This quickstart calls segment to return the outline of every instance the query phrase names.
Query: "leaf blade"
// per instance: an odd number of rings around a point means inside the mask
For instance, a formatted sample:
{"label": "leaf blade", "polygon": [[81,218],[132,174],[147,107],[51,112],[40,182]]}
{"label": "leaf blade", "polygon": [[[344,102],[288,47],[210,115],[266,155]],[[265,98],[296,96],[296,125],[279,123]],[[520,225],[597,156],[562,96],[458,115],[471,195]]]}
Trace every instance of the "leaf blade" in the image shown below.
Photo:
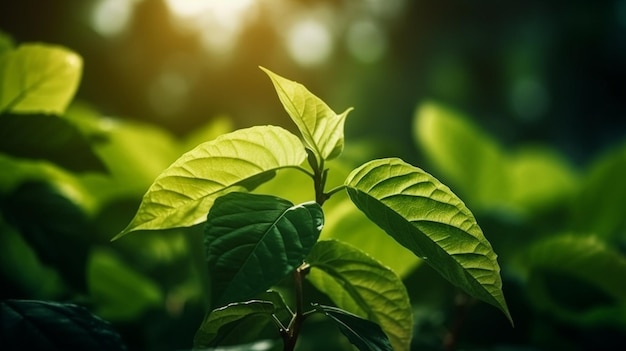
{"label": "leaf blade", "polygon": [[114,240],[133,231],[161,229],[190,226],[203,221],[215,198],[228,189],[265,173],[271,173],[283,168],[299,166],[305,159],[307,154],[298,138],[282,128],[273,126],[259,126],[240,130],[223,135],[214,140],[201,144],[183,155],[158,176],[143,197],[139,210],[131,222]]}
{"label": "leaf blade", "polygon": [[360,210],[401,244],[423,259],[449,281],[470,294],[497,307],[512,321],[502,292],[502,282],[499,274],[500,268],[496,260],[497,256],[482,232],[471,212],[452,191],[429,174],[396,158],[371,161],[354,170],[347,178],[345,184],[350,198]]}
{"label": "leaf blade", "polygon": [[323,213],[320,206],[313,202],[294,206],[289,201],[272,196],[233,192],[218,198],[208,215],[205,236],[207,262],[212,283],[212,297],[213,305],[218,307],[228,303],[248,299],[266,290],[300,265],[315,243],[323,226]]}
{"label": "leaf blade", "polygon": [[312,268],[307,278],[319,290],[327,294],[339,308],[346,310],[378,323],[388,337],[394,350],[409,350],[413,326],[412,311],[407,291],[401,279],[391,270],[361,251],[347,244],[332,240],[318,242],[311,251],[307,259]]}
{"label": "leaf blade", "polygon": [[319,98],[313,94],[301,84],[282,77],[265,68],[260,67],[270,78],[283,106],[302,134],[306,146],[313,151],[319,159],[329,160],[338,157],[343,150],[344,142],[344,125],[346,117],[353,108],[349,108],[342,113],[338,115]]}
{"label": "leaf blade", "polygon": [[337,308],[318,304],[313,306],[317,311],[322,313],[329,317],[338,326],[340,330],[349,340],[353,344],[361,351],[391,351],[393,350],[386,335],[377,324]]}
{"label": "leaf blade", "polygon": [[62,114],[72,99],[78,87],[82,72],[82,58],[77,54],[60,46],[37,44],[23,44],[16,49],[8,52],[0,57],[0,111],[7,111],[15,113],[33,113]]}

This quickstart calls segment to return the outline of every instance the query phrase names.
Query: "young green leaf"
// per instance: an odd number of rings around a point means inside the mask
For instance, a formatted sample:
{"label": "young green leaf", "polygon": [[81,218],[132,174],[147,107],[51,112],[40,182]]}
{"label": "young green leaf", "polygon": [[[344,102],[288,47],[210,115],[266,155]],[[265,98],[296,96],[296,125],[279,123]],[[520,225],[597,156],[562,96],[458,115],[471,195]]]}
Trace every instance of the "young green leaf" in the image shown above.
{"label": "young green leaf", "polygon": [[511,319],[502,291],[502,285],[497,257],[490,244],[484,236],[473,215],[458,197],[452,193],[450,189],[426,172],[399,159],[394,158],[371,161],[354,170],[345,181],[349,197],[362,212],[397,241],[416,255],[422,258],[451,283],[461,288],[471,295],[498,307],[507,317]]}
{"label": "young green leaf", "polygon": [[388,337],[395,351],[409,350],[413,327],[412,309],[406,289],[402,281],[395,273],[361,251],[349,245],[333,240],[320,241],[314,246],[306,260],[312,268],[307,278],[319,290],[328,295],[338,307],[378,323]]}
{"label": "young green leaf", "polygon": [[202,222],[216,197],[231,187],[244,184],[251,179],[257,180],[264,174],[274,172],[282,168],[299,166],[306,158],[306,153],[299,139],[294,135],[280,127],[270,126],[258,126],[232,132],[200,145],[183,155],[157,177],[144,196],[140,208],[132,221],[114,240],[132,231],[162,229],[191,226]]}
{"label": "young green leaf", "polygon": [[347,115],[353,108],[349,108],[339,116],[325,104],[321,99],[314,95],[301,84],[284,78],[262,67],[260,68],[269,76],[285,109],[300,130],[306,147],[313,151],[318,159],[329,160],[338,157],[343,150],[344,142],[344,125]]}
{"label": "young green leaf", "polygon": [[206,253],[212,287],[212,305],[218,307],[233,302],[245,300],[271,287],[300,265],[319,237],[324,221],[322,209],[317,203],[312,202],[294,206],[289,201],[273,196],[233,192],[218,198],[209,212],[205,231]]}
{"label": "young green leaf", "polygon": [[329,317],[337,325],[340,330],[359,351],[392,351],[393,349],[387,337],[379,325],[338,308],[316,304],[314,306],[317,311],[322,313]]}
{"label": "young green leaf", "polygon": [[0,58],[0,112],[62,114],[72,99],[78,87],[82,71],[82,59],[78,54],[59,46],[36,44],[22,44],[17,49],[4,53]]}
{"label": "young green leaf", "polygon": [[220,328],[230,323],[235,322],[254,315],[266,315],[269,317],[274,311],[274,305],[270,301],[252,300],[247,302],[233,303],[228,305],[214,310],[208,313],[195,335],[194,340],[194,349],[205,348],[215,346],[213,342],[218,333]]}

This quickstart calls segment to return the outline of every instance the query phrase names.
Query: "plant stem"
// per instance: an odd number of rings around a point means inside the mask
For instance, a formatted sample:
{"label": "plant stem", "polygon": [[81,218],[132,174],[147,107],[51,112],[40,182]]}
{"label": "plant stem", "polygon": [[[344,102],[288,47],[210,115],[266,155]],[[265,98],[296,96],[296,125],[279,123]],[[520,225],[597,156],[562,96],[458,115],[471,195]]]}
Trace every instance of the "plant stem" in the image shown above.
{"label": "plant stem", "polygon": [[293,351],[295,347],[299,334],[301,326],[306,316],[303,307],[303,292],[302,285],[304,276],[308,273],[309,267],[308,263],[305,263],[299,267],[298,267],[294,273],[294,279],[296,299],[296,311],[286,331],[283,335],[284,346],[283,351]]}

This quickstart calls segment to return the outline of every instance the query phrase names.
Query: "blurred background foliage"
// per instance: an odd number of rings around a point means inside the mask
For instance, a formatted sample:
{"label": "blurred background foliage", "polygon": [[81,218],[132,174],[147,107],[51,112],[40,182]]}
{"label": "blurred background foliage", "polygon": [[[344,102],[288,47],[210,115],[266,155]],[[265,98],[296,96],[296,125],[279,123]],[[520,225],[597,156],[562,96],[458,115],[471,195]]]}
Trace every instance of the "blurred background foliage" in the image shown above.
{"label": "blurred background foliage", "polygon": [[[376,156],[398,156],[430,172],[445,183],[468,204],[500,258],[506,298],[516,325],[513,329],[495,308],[468,299],[370,225],[341,195],[326,203],[328,216],[324,236],[345,240],[371,253],[404,277],[415,309],[415,350],[471,349],[506,350],[613,350],[626,344],[626,181],[626,0],[497,2],[401,0],[149,0],[45,1],[23,0],[0,2],[0,54],[26,41],[63,45],[82,56],[84,64],[80,86],[70,107],[54,123],[42,115],[23,115],[21,121],[4,117],[0,132],[0,254],[1,297],[79,301],[116,325],[131,349],[160,350],[188,349],[202,317],[206,287],[201,228],[133,235],[112,243],[108,241],[129,222],[151,181],[176,158],[199,143],[237,128],[260,124],[277,124],[295,130],[259,65],[304,84],[337,112],[355,106],[346,123],[346,153],[331,165],[330,186],[340,184],[351,169]],[[257,190],[283,196],[295,202],[311,200],[312,194],[300,185],[307,180],[287,171]],[[300,343],[301,349],[341,349],[345,344],[323,323],[314,321]],[[44,154],[28,141],[44,139],[61,131],[67,134]],[[234,335],[232,341],[251,341],[248,335]]]}

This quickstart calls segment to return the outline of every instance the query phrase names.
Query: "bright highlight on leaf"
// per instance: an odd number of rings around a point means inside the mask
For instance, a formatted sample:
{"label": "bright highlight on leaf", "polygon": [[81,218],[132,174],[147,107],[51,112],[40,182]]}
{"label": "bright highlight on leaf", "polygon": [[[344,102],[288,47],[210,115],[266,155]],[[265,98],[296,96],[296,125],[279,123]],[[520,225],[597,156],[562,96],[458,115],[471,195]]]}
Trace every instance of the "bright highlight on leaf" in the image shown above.
{"label": "bright highlight on leaf", "polygon": [[319,160],[329,160],[338,157],[344,149],[344,125],[347,114],[353,109],[350,108],[338,115],[332,110],[319,98],[306,89],[302,84],[289,80],[261,67],[264,72],[268,74],[285,109],[300,130],[306,147],[314,152]]}
{"label": "bright highlight on leaf", "polygon": [[82,59],[78,54],[59,46],[36,44],[23,44],[14,50],[5,52],[0,58],[0,112],[62,114],[70,103],[78,87],[82,72]]}
{"label": "bright highlight on leaf", "polygon": [[502,293],[502,284],[495,252],[483,234],[471,212],[451,190],[429,174],[399,159],[392,158],[371,161],[354,170],[345,181],[348,193],[355,205],[373,221],[401,244],[423,259],[445,278],[471,295],[498,307],[511,320],[507,306]]}
{"label": "bright highlight on leaf", "polygon": [[152,230],[191,226],[202,222],[216,197],[233,186],[251,187],[260,181],[264,181],[276,171],[282,168],[299,166],[306,159],[306,153],[299,139],[291,133],[279,127],[271,126],[259,126],[240,130],[223,135],[214,140],[201,144],[183,155],[157,177],[144,196],[140,208],[132,221],[114,240],[132,231],[145,230]]}
{"label": "bright highlight on leaf", "polygon": [[409,350],[413,327],[412,310],[407,291],[402,281],[395,273],[361,251],[349,245],[333,240],[328,241],[319,241],[314,247],[307,258],[307,262],[312,268],[307,278],[317,289],[327,294],[338,307],[379,324],[389,338],[394,351]]}
{"label": "bright highlight on leaf", "polygon": [[324,220],[322,209],[317,203],[312,202],[294,206],[289,201],[272,196],[233,192],[218,198],[208,214],[205,232],[207,259],[211,281],[213,307],[219,307],[228,303],[246,300],[268,289],[302,264],[305,257],[318,239]]}

